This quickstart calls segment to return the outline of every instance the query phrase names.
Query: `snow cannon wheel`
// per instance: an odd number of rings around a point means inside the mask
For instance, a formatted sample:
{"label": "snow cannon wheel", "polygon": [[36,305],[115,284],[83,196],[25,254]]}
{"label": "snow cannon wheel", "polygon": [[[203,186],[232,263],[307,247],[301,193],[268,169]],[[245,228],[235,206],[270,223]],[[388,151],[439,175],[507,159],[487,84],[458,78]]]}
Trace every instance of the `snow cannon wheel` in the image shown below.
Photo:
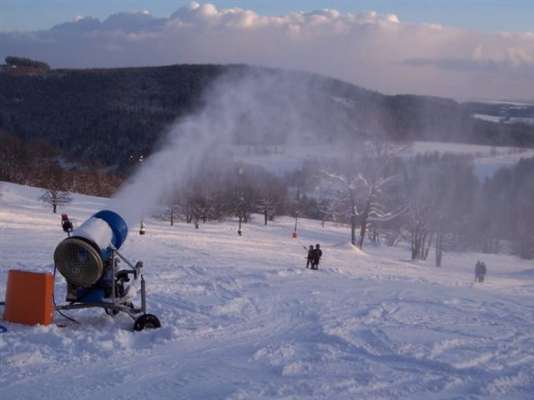
{"label": "snow cannon wheel", "polygon": [[147,329],[157,329],[161,327],[161,324],[159,320],[155,315],[151,314],[143,314],[135,320],[134,325],[134,331],[141,331]]}
{"label": "snow cannon wheel", "polygon": [[106,314],[113,317],[119,314],[119,311],[115,309],[111,308],[106,308],[104,309]]}

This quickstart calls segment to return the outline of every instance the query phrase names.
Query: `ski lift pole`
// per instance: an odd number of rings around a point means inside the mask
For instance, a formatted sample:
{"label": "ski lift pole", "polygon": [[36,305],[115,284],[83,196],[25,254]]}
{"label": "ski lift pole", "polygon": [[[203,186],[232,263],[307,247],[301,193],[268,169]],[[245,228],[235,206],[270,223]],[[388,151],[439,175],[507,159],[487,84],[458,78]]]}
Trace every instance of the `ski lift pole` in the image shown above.
{"label": "ski lift pole", "polygon": [[242,236],[242,223],[244,219],[245,215],[244,197],[243,180],[243,174],[244,172],[243,167],[240,166],[237,171],[238,175],[238,193],[239,197],[238,210],[238,230],[237,232],[239,236]]}

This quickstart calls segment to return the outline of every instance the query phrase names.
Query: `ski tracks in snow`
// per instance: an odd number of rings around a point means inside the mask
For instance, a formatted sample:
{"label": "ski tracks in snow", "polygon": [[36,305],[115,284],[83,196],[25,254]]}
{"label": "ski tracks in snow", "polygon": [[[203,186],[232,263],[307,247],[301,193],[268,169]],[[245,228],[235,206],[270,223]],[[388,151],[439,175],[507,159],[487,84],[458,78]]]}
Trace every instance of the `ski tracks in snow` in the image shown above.
{"label": "ski tracks in snow", "polygon": [[152,277],[150,289],[151,311],[161,315],[165,328],[135,334],[126,330],[127,319],[115,321],[108,317],[83,312],[80,318],[85,326],[27,328],[23,343],[18,333],[11,333],[0,338],[0,353],[8,371],[0,372],[1,393],[31,399],[36,387],[44,394],[56,399],[71,398],[72,393],[57,394],[57,388],[66,385],[75,389],[79,400],[98,396],[129,399],[146,397],[219,399],[270,398],[386,398],[430,398],[445,393],[468,394],[474,398],[498,397],[505,393],[520,396],[532,389],[534,337],[528,333],[528,322],[534,315],[524,315],[525,309],[502,300],[475,301],[462,297],[462,289],[452,300],[450,288],[439,290],[429,283],[425,289],[420,283],[377,282],[323,271],[314,272],[299,269],[247,271],[241,269],[176,266],[160,272],[158,280]]}
{"label": "ski tracks in snow", "polygon": [[[244,237],[237,237],[232,223],[208,224],[197,230],[185,224],[172,228],[148,218],[146,236],[130,235],[123,254],[145,262],[149,312],[159,315],[164,326],[159,330],[133,333],[130,318],[120,315],[114,319],[97,310],[78,311],[74,315],[83,325],[24,327],[8,324],[9,331],[0,335],[0,399],[14,399],[174,399],[426,399],[530,399],[534,390],[534,334],[531,327],[534,319],[533,286],[528,265],[515,267],[515,259],[495,257],[487,264],[507,266],[498,272],[494,266],[485,285],[472,285],[471,256],[447,254],[447,267],[440,270],[404,260],[405,250],[377,248],[364,253],[341,241],[347,234],[346,228],[323,227],[312,221],[301,220],[300,242],[289,239],[294,221],[282,219],[270,227],[248,223]],[[0,216],[2,231],[0,279],[12,265],[40,271],[50,270],[51,254],[61,235],[57,219],[39,206],[32,188],[13,188],[17,202],[9,200]],[[317,242],[325,246],[325,257],[319,271],[305,270],[303,245]],[[103,200],[79,196],[73,217],[80,219],[103,204]],[[27,223],[12,225],[16,215],[23,215]],[[59,299],[64,290],[58,277]]]}

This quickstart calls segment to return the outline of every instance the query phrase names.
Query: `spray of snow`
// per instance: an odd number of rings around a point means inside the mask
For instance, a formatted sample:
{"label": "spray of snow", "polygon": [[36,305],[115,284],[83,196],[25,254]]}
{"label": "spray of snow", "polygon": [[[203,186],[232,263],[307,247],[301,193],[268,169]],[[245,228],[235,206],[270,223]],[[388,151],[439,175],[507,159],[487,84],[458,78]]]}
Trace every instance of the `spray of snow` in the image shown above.
{"label": "spray of snow", "polygon": [[291,154],[286,157],[297,157],[299,152],[307,145],[316,144],[325,140],[325,132],[342,137],[349,127],[347,119],[336,102],[324,95],[324,81],[307,75],[268,70],[254,70],[243,67],[221,77],[206,92],[202,108],[197,112],[176,122],[169,130],[167,137],[160,150],[145,161],[143,166],[112,200],[111,208],[123,215],[129,224],[137,222],[165,198],[186,185],[188,180],[199,168],[215,158],[228,162],[239,161],[246,151],[259,146],[291,148]]}

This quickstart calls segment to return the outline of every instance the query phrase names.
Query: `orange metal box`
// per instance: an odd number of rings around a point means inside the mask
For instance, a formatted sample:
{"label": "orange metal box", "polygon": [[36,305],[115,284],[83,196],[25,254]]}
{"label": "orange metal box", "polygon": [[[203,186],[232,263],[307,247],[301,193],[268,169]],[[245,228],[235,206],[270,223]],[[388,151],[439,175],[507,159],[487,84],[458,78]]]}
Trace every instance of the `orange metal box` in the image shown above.
{"label": "orange metal box", "polygon": [[48,273],[39,273],[14,270],[10,270],[8,275],[5,304],[4,319],[11,322],[32,325],[38,324],[47,325],[53,322],[54,312],[53,297],[54,283],[52,274]]}

